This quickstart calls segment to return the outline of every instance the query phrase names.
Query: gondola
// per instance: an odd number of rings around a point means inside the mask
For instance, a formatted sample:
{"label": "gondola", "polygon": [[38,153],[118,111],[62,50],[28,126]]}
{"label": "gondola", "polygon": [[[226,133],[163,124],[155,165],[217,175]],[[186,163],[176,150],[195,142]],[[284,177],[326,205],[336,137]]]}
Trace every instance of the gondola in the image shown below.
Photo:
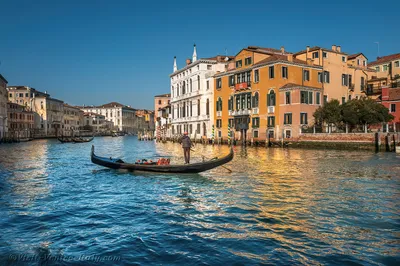
{"label": "gondola", "polygon": [[234,155],[233,149],[231,147],[230,153],[226,156],[218,159],[218,158],[203,162],[184,165],[150,165],[138,164],[126,163],[122,160],[117,158],[112,159],[110,156],[110,158],[102,157],[95,155],[94,150],[94,145],[92,145],[91,156],[91,161],[96,164],[110,168],[115,169],[125,169],[133,171],[163,172],[164,173],[197,173],[209,170],[225,164],[229,162],[233,159]]}
{"label": "gondola", "polygon": [[94,138],[95,137],[88,138],[90,139],[85,139],[80,137],[76,138],[78,137],[72,138],[60,138],[59,136],[58,140],[62,143],[83,143],[92,141]]}

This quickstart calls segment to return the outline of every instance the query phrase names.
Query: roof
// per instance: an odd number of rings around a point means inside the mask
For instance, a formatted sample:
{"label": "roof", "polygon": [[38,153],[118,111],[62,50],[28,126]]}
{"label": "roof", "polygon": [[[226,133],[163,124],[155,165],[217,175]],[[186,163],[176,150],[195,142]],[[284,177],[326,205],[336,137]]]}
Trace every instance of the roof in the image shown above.
{"label": "roof", "polygon": [[112,102],[105,104],[95,107],[98,108],[108,108],[121,107],[127,109],[136,110],[136,109],[129,107],[131,106],[124,105],[120,103],[116,102]]}
{"label": "roof", "polygon": [[80,111],[81,111],[80,108],[81,107],[72,106],[66,103],[64,103],[64,107],[66,107],[76,109]]}
{"label": "roof", "polygon": [[262,60],[255,64],[253,65],[256,66],[261,65],[267,63],[277,61],[283,61],[292,62],[294,63],[307,65],[307,62],[293,57],[293,61],[289,61],[287,55],[278,55],[276,54]]}
{"label": "roof", "polygon": [[306,86],[298,84],[293,83],[290,83],[286,84],[280,88],[278,89],[281,90],[293,88],[312,89],[316,89],[320,90],[323,88],[314,87],[310,86]]}
{"label": "roof", "polygon": [[8,81],[4,78],[5,77],[0,74],[0,79],[1,79],[6,83],[8,83]]}
{"label": "roof", "polygon": [[[226,57],[231,58],[235,58],[232,56],[222,56],[218,55],[213,57],[207,58],[202,58],[189,64],[190,65],[185,65],[183,68],[179,69],[168,76],[172,77],[198,64],[202,63],[215,64],[219,62],[227,62],[223,60]],[[222,60],[218,61],[217,57],[222,57]]]}
{"label": "roof", "polygon": [[169,93],[165,93],[167,94],[163,94],[154,96],[155,97],[169,97],[172,95]]}
{"label": "roof", "polygon": [[372,66],[379,65],[385,63],[390,62],[397,59],[400,59],[400,53],[396,53],[398,54],[394,54],[381,57],[378,57],[377,60],[372,62],[368,64],[368,66]]}
{"label": "roof", "polygon": [[400,100],[400,88],[389,88],[389,97],[388,101]]}
{"label": "roof", "polygon": [[[321,49],[325,51],[332,52],[336,53],[341,54],[347,55],[347,53],[335,51],[334,50],[321,47],[317,46],[315,46],[310,48],[309,47],[309,52],[310,52]],[[307,52],[307,50],[304,50],[300,51],[294,54],[295,55],[297,55],[302,54]]]}
{"label": "roof", "polygon": [[366,59],[367,57],[362,53],[358,53],[356,54],[348,55],[347,59],[348,57],[348,60],[356,59],[355,58],[361,55],[365,57]]}
{"label": "roof", "polygon": [[[232,56],[228,56],[219,55],[209,58],[202,58],[205,60],[214,60],[218,62],[225,62],[231,60],[232,60],[236,57]],[[228,58],[228,60],[225,59]]]}

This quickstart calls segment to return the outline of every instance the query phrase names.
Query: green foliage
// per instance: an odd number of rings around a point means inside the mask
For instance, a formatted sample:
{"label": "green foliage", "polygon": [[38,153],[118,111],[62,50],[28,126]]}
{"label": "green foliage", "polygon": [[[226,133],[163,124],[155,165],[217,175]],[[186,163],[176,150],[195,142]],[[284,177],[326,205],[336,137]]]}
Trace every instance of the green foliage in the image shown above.
{"label": "green foliage", "polygon": [[331,100],[322,107],[320,107],[314,112],[315,124],[320,125],[323,123],[339,125],[341,123],[348,124],[351,129],[359,125],[367,125],[376,124],[384,122],[389,122],[394,119],[394,118],[386,107],[372,99],[368,98],[363,98],[359,99],[354,99],[349,101],[342,105],[339,104],[339,101],[335,100]]}

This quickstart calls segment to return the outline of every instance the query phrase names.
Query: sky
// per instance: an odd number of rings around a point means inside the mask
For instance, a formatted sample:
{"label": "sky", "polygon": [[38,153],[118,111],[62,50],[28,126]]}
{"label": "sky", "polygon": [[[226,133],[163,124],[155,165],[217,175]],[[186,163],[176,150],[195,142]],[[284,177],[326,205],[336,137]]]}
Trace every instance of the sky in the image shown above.
{"label": "sky", "polygon": [[114,101],[137,108],[154,109],[154,95],[170,92],[170,75],[173,70],[173,57],[177,56],[178,68],[184,67],[186,58],[192,57],[194,43],[196,42],[198,58],[211,57],[220,54],[236,55],[243,47],[252,46],[279,48],[283,45],[287,51],[294,52],[305,49],[306,45],[330,48],[332,44],[341,45],[343,52],[351,54],[361,52],[371,61],[376,60],[379,42],[379,56],[400,53],[399,15],[400,1],[337,0],[333,1],[296,0],[276,1],[259,0],[245,1],[207,1],[179,1],[65,0],[0,0],[0,72],[8,81],[10,85],[23,85],[46,91],[53,97],[74,105],[98,105]]}

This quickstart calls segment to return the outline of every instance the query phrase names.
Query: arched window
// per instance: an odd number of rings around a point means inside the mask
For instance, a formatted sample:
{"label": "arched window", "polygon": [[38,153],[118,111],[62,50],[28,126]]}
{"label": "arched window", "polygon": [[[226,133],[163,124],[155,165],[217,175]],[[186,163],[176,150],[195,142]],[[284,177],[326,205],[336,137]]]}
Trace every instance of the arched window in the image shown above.
{"label": "arched window", "polygon": [[200,77],[198,74],[197,78],[198,84],[197,89],[199,92],[200,88]]}
{"label": "arched window", "polygon": [[233,96],[230,96],[229,100],[228,101],[228,110],[231,111],[233,110],[234,101]]}
{"label": "arched window", "polygon": [[206,104],[206,115],[209,115],[209,99],[207,99]]}
{"label": "arched window", "polygon": [[197,105],[198,109],[197,111],[199,111],[197,113],[199,117],[200,115],[200,99],[198,99]]}
{"label": "arched window", "polygon": [[179,84],[177,84],[176,92],[176,96],[179,96]]}
{"label": "arched window", "polygon": [[185,94],[185,88],[186,90],[185,86],[186,82],[184,81],[182,85],[182,95]]}
{"label": "arched window", "polygon": [[259,94],[260,93],[256,92],[253,97],[252,100],[252,104],[253,108],[257,108],[259,105]]}
{"label": "arched window", "polygon": [[174,86],[171,86],[171,96],[174,97]]}
{"label": "arched window", "polygon": [[190,92],[192,92],[192,83],[193,83],[191,78],[190,81]]}
{"label": "arched window", "polygon": [[276,104],[276,96],[274,90],[271,90],[267,96],[267,106],[275,106]]}
{"label": "arched window", "polygon": [[222,111],[222,101],[221,97],[219,97],[216,104],[216,110],[218,111]]}

